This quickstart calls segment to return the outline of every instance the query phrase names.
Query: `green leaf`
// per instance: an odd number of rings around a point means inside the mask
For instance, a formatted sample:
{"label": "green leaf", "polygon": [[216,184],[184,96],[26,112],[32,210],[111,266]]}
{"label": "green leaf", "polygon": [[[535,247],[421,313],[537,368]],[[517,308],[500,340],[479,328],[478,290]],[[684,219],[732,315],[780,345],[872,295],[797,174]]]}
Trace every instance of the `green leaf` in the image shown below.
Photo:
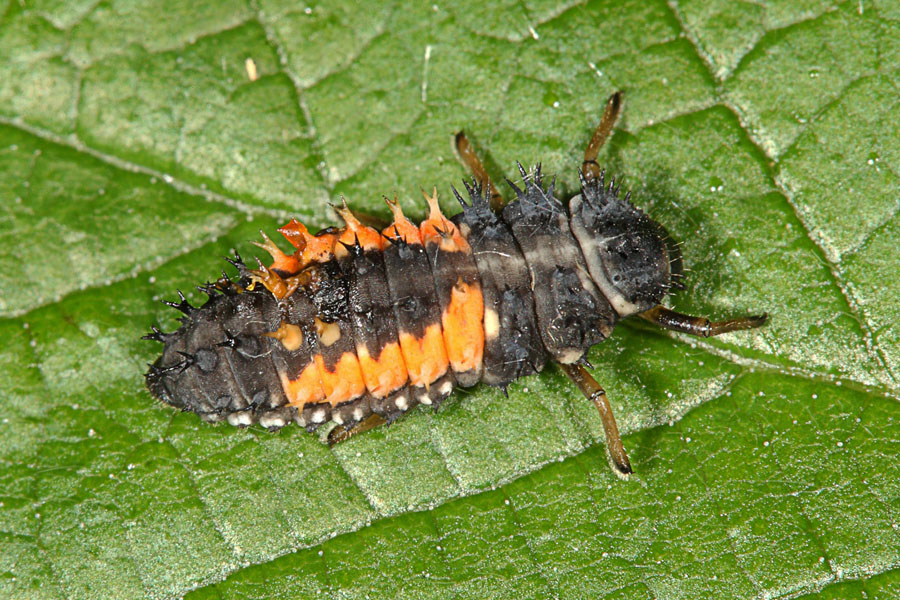
{"label": "green leaf", "polygon": [[[43,2],[0,2],[0,500],[0,598],[238,598],[313,597],[504,598],[895,597],[900,593],[899,328],[900,162],[900,10],[888,2],[735,3],[724,0],[490,3],[455,0],[433,5],[330,3],[288,6],[275,2]],[[628,320],[588,356],[613,405],[637,474],[620,481],[608,469],[598,414],[554,368],[511,385],[508,396],[484,386],[458,391],[438,414],[419,408],[395,424],[354,438],[332,450],[295,426],[278,432],[205,426],[195,417],[158,405],[144,389],[142,373],[160,349],[138,338],[153,323],[171,330],[176,318],[157,301],[216,277],[231,247],[252,256],[251,239],[296,215],[315,227],[332,223],[327,203],[344,194],[357,209],[387,217],[381,196],[397,193],[408,215],[424,215],[418,189],[438,185],[445,209],[452,210],[448,185],[466,176],[449,146],[452,133],[465,128],[496,180],[514,172],[514,161],[541,162],[566,193],[575,193],[581,153],[610,92],[624,91],[624,115],[600,157],[639,204],[683,243],[688,288],[671,299],[676,309],[719,318],[767,310],[771,321],[764,329],[700,341]]]}

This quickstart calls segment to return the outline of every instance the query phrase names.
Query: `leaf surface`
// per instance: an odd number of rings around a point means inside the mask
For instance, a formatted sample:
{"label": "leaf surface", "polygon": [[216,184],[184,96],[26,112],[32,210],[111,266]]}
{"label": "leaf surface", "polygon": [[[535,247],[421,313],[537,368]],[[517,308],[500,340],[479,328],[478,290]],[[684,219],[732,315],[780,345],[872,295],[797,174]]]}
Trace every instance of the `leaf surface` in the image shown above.
{"label": "leaf surface", "polygon": [[[201,3],[45,2],[0,2],[0,444],[0,596],[12,598],[252,598],[297,597],[500,598],[893,597],[900,593],[900,438],[897,433],[900,347],[898,78],[900,13],[891,3],[565,2],[401,4],[381,1],[362,11],[352,2],[291,5],[274,1]],[[332,223],[327,203],[345,195],[354,208],[387,217],[381,196],[397,194],[408,215],[424,216],[418,190],[437,185],[446,211],[454,212],[448,187],[466,175],[449,147],[452,133],[466,129],[495,180],[514,172],[514,161],[541,162],[567,194],[575,193],[581,153],[609,93],[625,93],[623,117],[600,158],[640,205],[683,243],[688,287],[671,300],[677,310],[720,318],[766,310],[772,319],[764,329],[700,341],[628,321],[588,356],[613,405],[637,474],[621,482],[609,472],[597,412],[553,369],[511,385],[508,396],[485,386],[459,391],[436,415],[421,407],[394,425],[352,439],[332,450],[294,426],[276,433],[211,426],[156,404],[143,387],[142,373],[160,349],[138,338],[153,323],[173,329],[175,316],[157,301],[216,277],[231,248],[252,256],[251,239],[296,215],[315,227]]]}

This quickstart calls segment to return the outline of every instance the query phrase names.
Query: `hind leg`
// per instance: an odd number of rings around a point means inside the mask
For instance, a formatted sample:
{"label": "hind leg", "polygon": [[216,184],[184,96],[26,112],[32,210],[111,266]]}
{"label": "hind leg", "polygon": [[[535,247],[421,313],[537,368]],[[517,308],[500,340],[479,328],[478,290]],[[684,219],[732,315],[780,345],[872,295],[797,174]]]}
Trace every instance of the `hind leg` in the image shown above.
{"label": "hind leg", "polygon": [[600,168],[596,160],[600,150],[608,138],[618,118],[621,107],[621,92],[618,91],[611,95],[607,102],[601,121],[594,133],[585,151],[584,158],[581,169],[586,179],[594,179],[599,178]]}
{"label": "hind leg", "polygon": [[336,426],[328,433],[328,445],[331,447],[357,434],[365,432],[382,425],[387,422],[382,416],[373,413],[368,417],[348,427]]}
{"label": "hind leg", "polygon": [[605,433],[609,455],[613,465],[618,473],[622,475],[629,475],[633,472],[626,452],[622,443],[613,413],[604,390],[583,366],[576,364],[560,364],[561,368],[566,374],[579,388],[586,397],[594,403],[600,414]]}
{"label": "hind leg", "polygon": [[498,190],[492,183],[482,163],[475,153],[468,139],[462,130],[455,135],[455,148],[460,159],[472,173],[482,190],[489,190],[491,199],[491,209],[498,212],[503,206],[505,202],[502,196]]}
{"label": "hind leg", "polygon": [[639,316],[663,328],[701,337],[709,337],[719,335],[728,332],[752,329],[760,327],[766,322],[768,317],[766,313],[759,315],[721,321],[711,321],[705,317],[698,317],[687,315],[670,310],[661,305],[639,314]]}

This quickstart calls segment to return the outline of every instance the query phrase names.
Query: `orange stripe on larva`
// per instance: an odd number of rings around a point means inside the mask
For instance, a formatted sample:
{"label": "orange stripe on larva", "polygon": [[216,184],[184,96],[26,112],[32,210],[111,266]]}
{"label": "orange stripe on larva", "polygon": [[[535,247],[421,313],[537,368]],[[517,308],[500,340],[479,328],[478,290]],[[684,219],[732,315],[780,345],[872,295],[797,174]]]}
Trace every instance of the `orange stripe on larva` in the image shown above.
{"label": "orange stripe on larva", "polygon": [[315,363],[319,370],[325,397],[325,401],[334,406],[361,396],[366,392],[366,387],[356,355],[352,352],[345,352],[335,365],[333,370],[329,370],[324,363],[323,357],[318,353],[315,357]]}
{"label": "orange stripe on larva", "polygon": [[484,330],[483,325],[484,303],[481,288],[478,283],[467,284],[460,278],[452,289],[451,302],[442,315],[443,337],[450,363],[454,371],[458,373],[480,369],[483,357],[484,343]]}
{"label": "orange stripe on larva", "polygon": [[435,323],[427,327],[423,336],[419,339],[408,333],[400,332],[399,339],[411,383],[416,386],[428,386],[447,372],[449,364],[440,324]]}
{"label": "orange stripe on larva", "polygon": [[319,370],[315,363],[310,363],[303,370],[296,379],[289,379],[285,373],[279,371],[279,375],[283,390],[290,404],[301,410],[305,404],[320,402],[325,398],[325,395],[320,378]]}
{"label": "orange stripe on larva", "polygon": [[407,367],[399,343],[388,343],[381,351],[377,359],[372,358],[364,344],[357,346],[357,354],[362,373],[366,383],[367,388],[371,395],[377,398],[385,398],[391,393],[401,388],[406,384],[408,377]]}

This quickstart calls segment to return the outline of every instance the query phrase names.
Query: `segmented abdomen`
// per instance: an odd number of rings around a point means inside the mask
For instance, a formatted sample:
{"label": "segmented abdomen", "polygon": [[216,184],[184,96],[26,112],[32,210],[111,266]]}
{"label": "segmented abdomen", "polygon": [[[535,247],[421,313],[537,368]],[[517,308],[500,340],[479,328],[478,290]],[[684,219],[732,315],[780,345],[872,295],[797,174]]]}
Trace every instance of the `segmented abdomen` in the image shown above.
{"label": "segmented abdomen", "polygon": [[192,308],[184,301],[175,306],[187,314],[175,333],[149,336],[165,342],[164,353],[146,375],[150,392],[170,404],[199,413],[206,420],[279,428],[292,419],[312,429],[329,420],[349,425],[376,413],[391,421],[419,403],[436,406],[458,385],[471,387],[480,381],[500,386],[540,370],[548,359],[571,363],[608,334],[617,315],[591,281],[561,205],[541,187],[539,172],[501,216],[493,213],[480,189],[469,189],[471,201],[452,221],[441,214],[435,195],[429,198],[430,214],[420,226],[413,225],[393,203],[394,222],[380,233],[360,223],[346,207],[338,209],[347,227],[312,235],[295,220],[280,230],[297,250],[286,256],[267,237],[261,246],[274,256],[272,267],[250,270],[237,260],[241,278],[236,284],[224,278],[208,288],[211,298],[202,308]]}
{"label": "segmented abdomen", "polygon": [[293,419],[311,429],[331,419],[344,424],[362,420],[374,412],[391,420],[420,403],[437,406],[457,385],[475,385],[483,374],[484,337],[482,288],[472,250],[455,224],[442,216],[433,199],[431,216],[417,228],[394,206],[395,222],[381,233],[363,225],[346,209],[340,211],[348,225],[342,230],[328,230],[312,237],[303,225],[293,221],[280,230],[298,250],[291,256],[283,254],[268,238],[262,246],[275,256],[271,267],[251,271],[237,260],[241,278],[237,284],[222,280],[208,288],[211,298],[202,308],[193,308],[183,301],[175,307],[186,313],[182,327],[172,334],[156,333],[150,336],[165,342],[164,352],[147,374],[148,386],[155,396],[169,403],[198,413],[207,421],[227,420],[237,426],[256,422],[274,429]]}

